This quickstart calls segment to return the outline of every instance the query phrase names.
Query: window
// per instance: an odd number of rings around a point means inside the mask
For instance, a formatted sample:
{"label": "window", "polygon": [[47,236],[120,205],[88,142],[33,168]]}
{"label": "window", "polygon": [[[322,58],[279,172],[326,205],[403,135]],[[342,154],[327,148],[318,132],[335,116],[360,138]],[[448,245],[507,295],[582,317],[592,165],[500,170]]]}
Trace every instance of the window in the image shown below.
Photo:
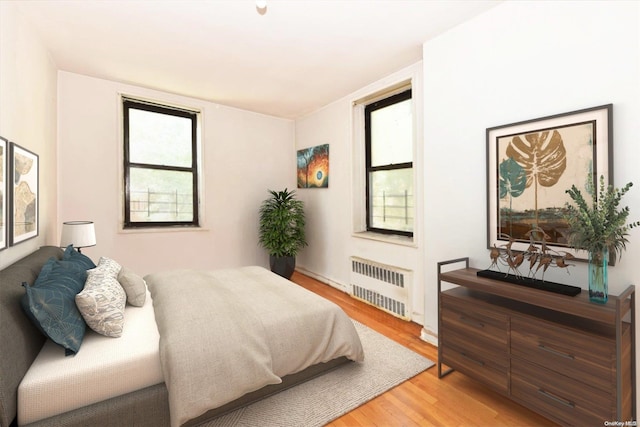
{"label": "window", "polygon": [[365,150],[366,172],[366,225],[368,231],[407,236],[413,236],[414,216],[413,160],[413,126],[411,89],[369,104],[365,106]]}
{"label": "window", "polygon": [[124,159],[124,228],[171,226],[199,226],[198,209],[197,126],[198,121],[197,112],[129,99],[123,98]]}

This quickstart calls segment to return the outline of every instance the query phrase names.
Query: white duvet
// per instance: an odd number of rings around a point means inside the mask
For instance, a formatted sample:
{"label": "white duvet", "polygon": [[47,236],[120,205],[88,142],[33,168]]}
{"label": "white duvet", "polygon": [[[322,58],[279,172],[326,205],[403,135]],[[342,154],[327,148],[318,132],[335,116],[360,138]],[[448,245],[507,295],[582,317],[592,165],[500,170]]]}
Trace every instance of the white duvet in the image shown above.
{"label": "white duvet", "polygon": [[30,423],[111,398],[164,382],[159,355],[159,335],[155,320],[152,301],[148,292],[146,301],[143,307],[126,306],[123,335],[119,338],[112,338],[97,334],[88,328],[80,350],[75,356],[64,357],[64,349],[48,340],[24,377],[18,389],[18,423],[21,425]]}
{"label": "white duvet", "polygon": [[160,355],[168,393],[172,427],[179,427],[203,415],[211,410],[269,384],[280,383],[283,376],[298,372],[312,365],[344,356],[354,361],[363,361],[364,355],[360,340],[352,322],[337,305],[261,267],[254,266],[227,270],[207,271],[185,270],[154,274],[145,277],[154,300],[156,319],[160,333]]}

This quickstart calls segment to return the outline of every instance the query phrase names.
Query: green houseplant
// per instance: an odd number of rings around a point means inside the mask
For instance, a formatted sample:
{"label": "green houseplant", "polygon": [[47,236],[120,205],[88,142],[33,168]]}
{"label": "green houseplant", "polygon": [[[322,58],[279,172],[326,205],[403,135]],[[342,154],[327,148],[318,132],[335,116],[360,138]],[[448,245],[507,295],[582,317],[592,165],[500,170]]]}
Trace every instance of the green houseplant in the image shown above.
{"label": "green houseplant", "polygon": [[295,266],[295,258],[298,252],[302,247],[306,246],[304,205],[302,201],[296,199],[294,190],[285,189],[281,191],[268,190],[272,196],[262,202],[259,212],[259,242],[270,254],[270,266],[272,271],[288,279],[293,273]]}
{"label": "green houseplant", "polygon": [[574,248],[587,251],[589,255],[589,292],[590,300],[594,302],[606,303],[608,297],[607,266],[610,253],[613,260],[621,258],[622,252],[626,248],[628,231],[632,228],[640,226],[640,221],[632,222],[628,225],[629,207],[618,208],[622,198],[629,190],[634,185],[630,182],[620,189],[610,185],[604,186],[604,176],[600,176],[598,196],[589,204],[584,198],[581,192],[574,185],[566,191],[576,205],[567,204],[566,218],[569,227],[568,242]]}

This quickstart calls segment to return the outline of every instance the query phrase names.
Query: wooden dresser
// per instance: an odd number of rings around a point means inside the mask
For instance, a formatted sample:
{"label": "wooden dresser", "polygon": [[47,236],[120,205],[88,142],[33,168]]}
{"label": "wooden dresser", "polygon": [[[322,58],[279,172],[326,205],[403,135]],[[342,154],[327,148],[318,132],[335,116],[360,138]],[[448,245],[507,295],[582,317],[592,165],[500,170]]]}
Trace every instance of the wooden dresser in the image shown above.
{"label": "wooden dresser", "polygon": [[[536,412],[563,425],[602,426],[608,421],[636,421],[635,394],[635,331],[634,286],[630,286],[619,296],[610,296],[607,304],[589,303],[587,291],[572,297],[476,276],[477,269],[469,268],[468,257],[438,263],[438,374],[440,378],[455,370],[475,379]],[[443,282],[458,286],[443,291]],[[458,265],[465,268],[443,271]]]}

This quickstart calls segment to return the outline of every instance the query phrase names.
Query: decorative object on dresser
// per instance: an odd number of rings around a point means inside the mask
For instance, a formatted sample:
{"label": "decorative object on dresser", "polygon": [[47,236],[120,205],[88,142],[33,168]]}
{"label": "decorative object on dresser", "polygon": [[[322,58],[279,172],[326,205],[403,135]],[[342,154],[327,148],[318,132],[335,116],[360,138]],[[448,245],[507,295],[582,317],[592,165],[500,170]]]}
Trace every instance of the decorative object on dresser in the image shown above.
{"label": "decorative object on dresser", "polygon": [[295,267],[295,258],[299,250],[307,245],[305,234],[305,220],[304,205],[302,201],[295,198],[295,190],[285,189],[281,191],[269,190],[271,197],[263,201],[259,210],[259,242],[269,253],[270,267],[273,272],[287,279],[293,274]]}
{"label": "decorative object on dresser", "polygon": [[640,220],[626,224],[630,209],[626,206],[618,211],[618,206],[622,198],[632,186],[632,182],[627,183],[621,190],[610,185],[605,185],[604,176],[601,176],[597,190],[592,179],[586,189],[591,189],[592,196],[590,204],[585,200],[580,190],[574,184],[567,192],[576,205],[567,204],[566,220],[569,226],[568,241],[574,248],[587,251],[589,262],[588,272],[589,294],[591,302],[606,303],[608,296],[608,283],[607,266],[610,256],[614,261],[621,258],[623,251],[626,247],[628,231],[632,228],[640,226]]}
{"label": "decorative object on dresser", "polygon": [[[574,258],[572,254],[565,251],[561,253],[548,248],[546,242],[547,236],[542,229],[535,227],[527,233],[530,243],[526,250],[517,252],[511,249],[515,241],[509,235],[509,242],[499,247],[494,245],[490,252],[491,264],[488,269],[479,271],[477,275],[507,282],[518,285],[531,287],[572,296],[581,293],[581,287],[565,285],[553,282],[544,281],[544,275],[549,267],[562,268],[566,269],[574,264],[566,262]],[[526,277],[519,271],[522,264],[530,270]],[[500,264],[507,268],[506,274],[501,272]],[[541,279],[535,277],[542,268]],[[540,236],[540,240],[536,240],[536,236]],[[496,267],[497,271],[491,269]]]}
{"label": "decorative object on dresser", "polygon": [[[585,293],[572,297],[519,286],[509,286],[500,281],[478,277],[476,268],[470,268],[468,257],[438,263],[438,374],[441,379],[454,370],[473,378],[511,399],[544,416],[563,425],[602,425],[607,420],[630,421],[636,419],[635,328],[635,286],[629,285],[620,296],[611,296],[606,304],[592,304]],[[455,285],[445,290],[442,282]],[[464,262],[464,268],[454,268]]]}
{"label": "decorative object on dresser", "polygon": [[81,254],[81,248],[95,246],[96,244],[95,227],[93,221],[69,221],[63,223],[61,235],[60,247],[66,247],[69,245],[73,245]]}

